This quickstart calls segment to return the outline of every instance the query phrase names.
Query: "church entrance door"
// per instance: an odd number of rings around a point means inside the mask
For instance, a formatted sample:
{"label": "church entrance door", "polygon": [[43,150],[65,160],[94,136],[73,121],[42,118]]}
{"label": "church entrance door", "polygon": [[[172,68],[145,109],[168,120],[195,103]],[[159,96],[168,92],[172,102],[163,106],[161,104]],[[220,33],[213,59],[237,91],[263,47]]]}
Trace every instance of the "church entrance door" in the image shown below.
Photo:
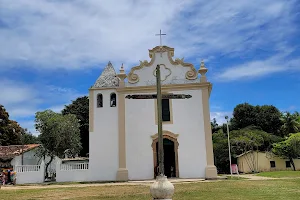
{"label": "church entrance door", "polygon": [[[164,168],[165,176],[167,176],[169,178],[173,177],[177,177],[176,172],[177,171],[176,167],[176,162],[175,145],[173,141],[166,138],[163,139],[164,149]],[[156,154],[156,165],[158,162],[158,154]],[[156,142],[156,150],[158,150],[158,142]]]}

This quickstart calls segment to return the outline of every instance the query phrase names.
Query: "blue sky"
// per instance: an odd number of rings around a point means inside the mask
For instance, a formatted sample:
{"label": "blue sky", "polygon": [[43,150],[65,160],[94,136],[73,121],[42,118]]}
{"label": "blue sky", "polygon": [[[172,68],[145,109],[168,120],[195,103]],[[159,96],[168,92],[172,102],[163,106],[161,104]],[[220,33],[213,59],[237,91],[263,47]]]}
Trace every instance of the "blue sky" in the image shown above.
{"label": "blue sky", "polygon": [[200,60],[204,59],[208,70],[207,77],[213,84],[213,90],[210,101],[211,109],[211,118],[215,117],[220,122],[224,122],[224,115],[230,115],[236,104],[247,102],[255,105],[272,104],[284,111],[300,110],[300,78],[300,5],[298,0],[259,0],[245,1],[237,0],[227,1],[221,0],[199,1],[165,0],[167,1],[105,0],[101,1],[91,0],[80,1],[36,0],[0,0],[0,104],[3,104],[10,114],[11,119],[17,120],[24,127],[34,133],[34,118],[35,112],[46,109],[52,109],[58,112],[67,104],[78,97],[88,93],[88,89],[95,81],[110,60],[117,71],[123,62],[127,71],[141,60],[149,60],[148,50],[159,45],[159,38],[154,36],[161,29],[168,35],[164,37],[163,43],[175,49],[175,57],[184,58],[199,68]]}

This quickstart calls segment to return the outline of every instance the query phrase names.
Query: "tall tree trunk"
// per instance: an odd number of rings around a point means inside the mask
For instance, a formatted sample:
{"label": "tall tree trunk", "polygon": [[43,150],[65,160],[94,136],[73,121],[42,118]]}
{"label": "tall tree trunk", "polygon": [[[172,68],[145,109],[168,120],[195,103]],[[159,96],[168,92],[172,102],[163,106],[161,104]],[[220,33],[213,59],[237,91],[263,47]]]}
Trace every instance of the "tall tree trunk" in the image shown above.
{"label": "tall tree trunk", "polygon": [[51,156],[50,160],[47,164],[46,162],[45,174],[45,178],[48,178],[48,168],[52,161],[53,161],[54,157],[52,156]]}
{"label": "tall tree trunk", "polygon": [[291,158],[289,159],[292,166],[293,166],[293,170],[296,171],[295,164],[293,160],[293,158]]}

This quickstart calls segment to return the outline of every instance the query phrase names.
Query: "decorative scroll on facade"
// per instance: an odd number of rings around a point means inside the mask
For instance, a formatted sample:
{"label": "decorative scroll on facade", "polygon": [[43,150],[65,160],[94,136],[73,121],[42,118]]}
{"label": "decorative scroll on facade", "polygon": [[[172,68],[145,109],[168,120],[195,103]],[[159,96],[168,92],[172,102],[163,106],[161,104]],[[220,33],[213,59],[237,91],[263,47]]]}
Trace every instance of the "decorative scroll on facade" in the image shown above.
{"label": "decorative scroll on facade", "polygon": [[143,61],[140,61],[140,65],[136,66],[132,68],[128,75],[128,82],[132,84],[139,82],[139,79],[140,81],[138,74],[137,75],[135,71],[136,71],[145,67],[149,67],[154,65],[153,64],[155,60],[156,53],[167,53],[168,59],[170,63],[171,64],[176,66],[181,65],[182,67],[186,67],[190,69],[186,72],[185,77],[188,80],[193,80],[197,79],[198,75],[198,73],[193,64],[189,63],[185,63],[183,58],[181,59],[175,59],[175,62],[172,57],[174,56],[174,48],[172,48],[165,46],[158,46],[149,51],[149,56],[151,59],[149,63],[147,60]]}

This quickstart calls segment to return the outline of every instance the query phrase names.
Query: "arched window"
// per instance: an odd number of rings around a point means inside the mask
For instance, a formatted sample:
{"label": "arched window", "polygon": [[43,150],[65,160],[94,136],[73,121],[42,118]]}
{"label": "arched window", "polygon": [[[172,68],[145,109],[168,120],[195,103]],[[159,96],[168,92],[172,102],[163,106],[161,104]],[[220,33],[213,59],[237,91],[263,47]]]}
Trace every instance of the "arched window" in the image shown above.
{"label": "arched window", "polygon": [[101,93],[97,95],[97,107],[103,107],[103,96]]}
{"label": "arched window", "polygon": [[110,106],[112,107],[116,107],[116,94],[114,93],[113,92],[110,96]]}

